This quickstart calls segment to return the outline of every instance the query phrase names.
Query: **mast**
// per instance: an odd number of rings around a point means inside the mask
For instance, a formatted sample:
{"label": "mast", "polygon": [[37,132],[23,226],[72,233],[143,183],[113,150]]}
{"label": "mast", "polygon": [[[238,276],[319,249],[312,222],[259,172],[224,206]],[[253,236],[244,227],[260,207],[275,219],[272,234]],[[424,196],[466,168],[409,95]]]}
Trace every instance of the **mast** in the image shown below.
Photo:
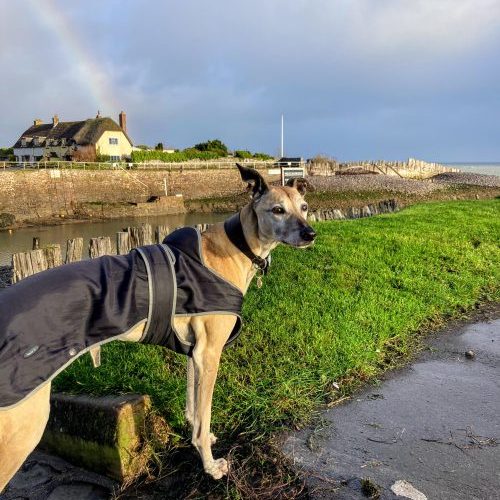
{"label": "mast", "polygon": [[285,157],[284,156],[284,117],[282,113],[281,118],[281,158]]}

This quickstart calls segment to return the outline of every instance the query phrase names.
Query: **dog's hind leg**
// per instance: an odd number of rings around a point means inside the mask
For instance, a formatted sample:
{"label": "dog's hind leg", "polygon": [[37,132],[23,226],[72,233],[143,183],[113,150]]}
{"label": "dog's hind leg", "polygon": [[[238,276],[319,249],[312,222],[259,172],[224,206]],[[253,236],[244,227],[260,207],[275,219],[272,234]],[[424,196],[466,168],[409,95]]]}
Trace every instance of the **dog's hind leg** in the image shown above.
{"label": "dog's hind leg", "polygon": [[224,458],[214,460],[211,449],[213,436],[210,432],[212,398],[221,354],[224,346],[235,322],[235,318],[230,316],[210,316],[205,318],[194,317],[191,324],[195,333],[196,342],[193,354],[193,359],[195,375],[195,405],[192,443],[199,451],[205,471],[215,479],[219,479],[228,473],[228,464]]}
{"label": "dog's hind leg", "polygon": [[50,382],[25,401],[9,410],[0,411],[0,492],[1,492],[39,442],[48,420],[50,409]]}

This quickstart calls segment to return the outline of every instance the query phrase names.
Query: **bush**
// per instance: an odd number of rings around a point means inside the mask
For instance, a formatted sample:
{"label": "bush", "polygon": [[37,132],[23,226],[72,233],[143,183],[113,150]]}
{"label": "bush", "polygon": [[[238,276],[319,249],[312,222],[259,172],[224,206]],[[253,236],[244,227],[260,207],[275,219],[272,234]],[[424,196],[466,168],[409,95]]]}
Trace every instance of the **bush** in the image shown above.
{"label": "bush", "polygon": [[272,160],[273,158],[273,157],[265,153],[254,153],[253,158],[257,159],[266,160]]}
{"label": "bush", "polygon": [[180,152],[172,153],[168,153],[161,151],[132,151],[131,157],[133,162],[136,163],[145,162],[155,160],[166,162],[183,162],[196,159],[205,160],[216,159],[220,157],[220,155],[214,152],[206,151],[205,152],[199,151],[193,148]]}
{"label": "bush", "polygon": [[2,160],[13,161],[15,158],[13,154],[13,148],[0,148],[0,160]]}
{"label": "bush", "polygon": [[15,222],[15,217],[13,214],[7,213],[0,213],[0,228],[5,228],[14,224]]}
{"label": "bush", "polygon": [[109,155],[105,155],[99,154],[95,156],[95,162],[104,163],[104,162],[108,162],[110,161],[110,157]]}
{"label": "bush", "polygon": [[193,147],[199,151],[214,152],[219,153],[219,156],[227,156],[228,152],[228,148],[223,142],[218,139],[216,139],[201,143],[197,144]]}
{"label": "bush", "polygon": [[250,151],[246,150],[235,150],[234,155],[235,157],[243,159],[247,159],[252,158],[252,154]]}

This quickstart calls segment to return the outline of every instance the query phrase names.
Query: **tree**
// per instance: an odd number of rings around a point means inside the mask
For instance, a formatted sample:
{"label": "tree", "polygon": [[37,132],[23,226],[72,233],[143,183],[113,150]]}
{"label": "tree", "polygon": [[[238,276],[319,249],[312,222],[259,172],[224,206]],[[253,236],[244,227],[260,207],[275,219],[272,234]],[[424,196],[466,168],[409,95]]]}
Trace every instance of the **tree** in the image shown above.
{"label": "tree", "polygon": [[160,142],[155,146],[155,150],[159,151],[163,151],[164,147],[162,142]]}
{"label": "tree", "polygon": [[218,139],[210,140],[206,142],[197,144],[193,147],[199,151],[204,151],[215,152],[223,156],[227,156],[228,152],[228,148],[222,141]]}
{"label": "tree", "polygon": [[96,152],[95,147],[91,145],[86,145],[88,146],[83,146],[79,147],[73,152],[71,156],[73,161],[82,162],[96,162]]}

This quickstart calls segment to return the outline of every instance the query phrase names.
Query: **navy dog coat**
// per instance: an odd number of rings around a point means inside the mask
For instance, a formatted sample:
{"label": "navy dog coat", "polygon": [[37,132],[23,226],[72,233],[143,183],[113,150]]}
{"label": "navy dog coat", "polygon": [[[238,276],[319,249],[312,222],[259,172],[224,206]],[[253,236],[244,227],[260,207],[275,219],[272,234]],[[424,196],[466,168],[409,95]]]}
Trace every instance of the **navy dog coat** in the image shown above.
{"label": "navy dog coat", "polygon": [[104,256],[96,259],[71,263],[33,275],[0,292],[0,410],[5,410],[17,404],[52,379],[78,357],[92,348],[113,340],[122,339],[136,327],[145,324],[141,342],[159,345],[190,356],[194,346],[182,341],[173,328],[173,317],[212,314],[235,314],[237,320],[226,346],[235,340],[241,329],[241,310],[243,295],[239,289],[205,266],[202,256],[199,232],[193,228],[183,228],[170,234],[162,244],[140,247],[123,256]]}

